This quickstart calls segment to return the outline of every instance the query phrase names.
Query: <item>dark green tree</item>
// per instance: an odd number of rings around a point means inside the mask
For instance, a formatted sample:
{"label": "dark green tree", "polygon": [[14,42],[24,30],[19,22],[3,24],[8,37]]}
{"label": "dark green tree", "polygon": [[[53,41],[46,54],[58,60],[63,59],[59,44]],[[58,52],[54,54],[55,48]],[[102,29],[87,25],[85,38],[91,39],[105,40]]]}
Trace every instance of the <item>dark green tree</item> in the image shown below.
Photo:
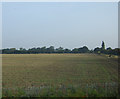
{"label": "dark green tree", "polygon": [[54,53],[54,46],[51,46],[45,50],[47,50],[47,53]]}
{"label": "dark green tree", "polygon": [[46,46],[45,46],[41,48],[41,53],[46,53],[47,51],[45,50],[47,50]]}
{"label": "dark green tree", "polygon": [[79,49],[78,48],[74,48],[72,51],[72,53],[79,53]]}
{"label": "dark green tree", "polygon": [[101,46],[102,50],[105,50],[105,44],[103,40],[102,42],[102,48]]}
{"label": "dark green tree", "polygon": [[58,47],[60,48],[56,48],[56,52],[59,53],[64,53],[64,51],[63,47]]}
{"label": "dark green tree", "polygon": [[64,53],[70,53],[71,51],[71,50],[66,48],[65,50],[64,48]]}
{"label": "dark green tree", "polygon": [[82,50],[84,50],[81,52],[86,53],[89,51],[89,50],[87,46],[83,46]]}
{"label": "dark green tree", "polygon": [[98,47],[94,49],[94,53],[100,54],[101,52],[101,48]]}

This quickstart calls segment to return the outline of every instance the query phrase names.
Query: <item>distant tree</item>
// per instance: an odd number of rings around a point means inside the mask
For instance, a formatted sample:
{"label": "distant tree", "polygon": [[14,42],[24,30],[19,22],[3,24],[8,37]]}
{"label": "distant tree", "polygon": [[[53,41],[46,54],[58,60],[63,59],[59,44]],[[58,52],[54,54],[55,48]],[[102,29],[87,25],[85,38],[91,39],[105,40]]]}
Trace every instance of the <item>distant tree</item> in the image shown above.
{"label": "distant tree", "polygon": [[105,50],[109,50],[108,51],[113,49],[110,47],[109,47]]}
{"label": "distant tree", "polygon": [[50,46],[49,49],[49,51],[50,53],[54,53],[54,46]]}
{"label": "distant tree", "polygon": [[9,51],[10,54],[15,54],[16,52],[16,48],[10,48]]}
{"label": "distant tree", "polygon": [[105,45],[104,41],[102,41],[102,45],[101,49],[104,50],[105,50]]}
{"label": "distant tree", "polygon": [[89,52],[89,50],[87,46],[83,46],[82,50],[84,50],[81,52],[85,53]]}
{"label": "distant tree", "polygon": [[12,48],[2,49],[0,51],[2,51],[2,54],[28,54],[26,53],[31,54],[46,53],[93,53],[102,54],[100,53],[109,54],[111,57],[112,54],[116,55],[120,55],[120,48],[117,48],[113,49],[109,47],[105,49],[105,44],[103,40],[102,43],[101,48],[98,47],[93,50],[89,50],[87,46],[84,46],[79,48],[75,48],[71,50],[66,48],[65,50],[63,47],[56,48],[55,50],[54,46],[49,46],[51,47],[46,48],[46,46],[39,48],[41,47],[35,48],[36,47],[32,48],[28,49],[28,50],[24,48],[21,48],[17,50],[16,48]]}
{"label": "distant tree", "polygon": [[21,51],[25,51],[27,49],[23,48],[18,49]]}
{"label": "distant tree", "polygon": [[75,53],[79,53],[79,52],[78,48],[75,48],[70,52]]}
{"label": "distant tree", "polygon": [[37,49],[36,47],[36,52],[39,53],[41,53],[41,48],[39,46]]}
{"label": "distant tree", "polygon": [[56,48],[55,52],[60,53],[64,53],[64,51],[63,47],[58,47],[60,48]]}
{"label": "distant tree", "polygon": [[46,50],[46,46],[45,46],[41,48],[41,53],[46,53],[47,51]]}
{"label": "distant tree", "polygon": [[15,48],[10,48],[10,50],[15,51],[17,49]]}
{"label": "distant tree", "polygon": [[101,48],[98,47],[94,49],[94,53],[100,54],[101,52]]}
{"label": "distant tree", "polygon": [[112,54],[116,55],[120,55],[120,48],[116,48],[112,50]]}
{"label": "distant tree", "polygon": [[54,46],[50,46],[49,48],[46,48],[46,52],[49,53],[54,53]]}
{"label": "distant tree", "polygon": [[80,48],[78,48],[78,52],[81,53],[86,53],[90,50],[85,46],[84,46]]}
{"label": "distant tree", "polygon": [[33,54],[37,54],[37,50],[36,52],[37,48],[34,47],[34,48],[29,49],[28,52],[32,54],[33,52]]}
{"label": "distant tree", "polygon": [[2,54],[2,49],[0,49],[0,54]]}
{"label": "distant tree", "polygon": [[112,54],[112,49],[113,48],[109,47],[107,49],[106,47],[105,54]]}
{"label": "distant tree", "polygon": [[93,49],[88,51],[91,53],[95,52],[94,51]]}
{"label": "distant tree", "polygon": [[64,53],[70,53],[72,51],[70,49],[66,49],[65,48]]}
{"label": "distant tree", "polygon": [[17,54],[22,53],[23,54],[27,53],[27,50],[24,48],[19,48],[19,52],[17,49]]}
{"label": "distant tree", "polygon": [[105,44],[103,40],[102,42],[101,49],[101,53],[105,53],[104,54],[106,53],[105,47]]}

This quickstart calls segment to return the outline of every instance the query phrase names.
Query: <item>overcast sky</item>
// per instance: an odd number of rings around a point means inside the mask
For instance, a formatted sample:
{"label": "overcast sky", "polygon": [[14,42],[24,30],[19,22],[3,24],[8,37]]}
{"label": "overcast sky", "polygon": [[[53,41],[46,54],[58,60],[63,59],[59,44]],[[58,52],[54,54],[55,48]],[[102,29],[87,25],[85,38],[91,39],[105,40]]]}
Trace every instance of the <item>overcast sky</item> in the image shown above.
{"label": "overcast sky", "polygon": [[101,42],[104,41],[106,45],[106,47],[110,47],[109,46],[113,48],[118,47],[118,3],[112,3],[114,2],[108,3],[104,3],[106,2],[100,3],[87,3],[89,2],[83,3],[82,2],[76,3],[41,3],[43,2],[36,3],[30,2],[32,3],[24,3],[26,2],[20,3],[9,3],[5,2],[7,3],[3,3],[2,8],[2,34],[3,48],[9,48],[13,47],[17,48],[24,47],[22,48],[41,47],[45,46],[47,47],[52,46],[59,47],[70,48],[70,49],[84,46],[88,46],[89,49],[92,49],[96,47],[100,47],[101,46]]}

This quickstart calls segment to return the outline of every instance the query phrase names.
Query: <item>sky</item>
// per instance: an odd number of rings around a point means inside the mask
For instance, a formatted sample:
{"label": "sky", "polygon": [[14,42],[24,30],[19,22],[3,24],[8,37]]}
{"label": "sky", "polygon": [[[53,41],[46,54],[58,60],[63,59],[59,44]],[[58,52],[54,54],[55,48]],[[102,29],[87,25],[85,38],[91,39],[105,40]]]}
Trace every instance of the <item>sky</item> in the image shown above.
{"label": "sky", "polygon": [[104,2],[100,3],[90,2],[67,2],[69,3],[61,2],[63,3],[57,2],[45,2],[47,3],[41,2],[4,2],[2,5],[2,48],[26,48],[26,49],[34,47],[40,47],[47,46],[45,47],[54,46],[56,48],[61,46],[62,47],[71,49],[86,46],[90,49],[94,49],[96,47],[101,47],[102,40],[106,43],[106,47],[110,47],[114,48],[118,47],[118,3],[116,2]]}

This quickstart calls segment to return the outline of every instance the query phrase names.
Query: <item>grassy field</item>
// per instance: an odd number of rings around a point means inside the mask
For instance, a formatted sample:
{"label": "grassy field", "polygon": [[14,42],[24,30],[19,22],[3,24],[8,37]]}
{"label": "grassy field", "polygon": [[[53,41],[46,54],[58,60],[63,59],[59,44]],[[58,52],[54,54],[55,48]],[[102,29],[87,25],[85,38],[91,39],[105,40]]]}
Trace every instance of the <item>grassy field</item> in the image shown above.
{"label": "grassy field", "polygon": [[2,68],[3,76],[3,97],[12,97],[10,96],[17,97],[25,97],[23,96],[30,97],[70,97],[91,97],[93,96],[98,97],[96,96],[105,97],[114,96],[118,95],[117,89],[118,87],[118,59],[117,57],[113,57],[109,58],[108,57],[104,55],[86,54],[9,54],[5,54],[2,56],[3,64]]}

